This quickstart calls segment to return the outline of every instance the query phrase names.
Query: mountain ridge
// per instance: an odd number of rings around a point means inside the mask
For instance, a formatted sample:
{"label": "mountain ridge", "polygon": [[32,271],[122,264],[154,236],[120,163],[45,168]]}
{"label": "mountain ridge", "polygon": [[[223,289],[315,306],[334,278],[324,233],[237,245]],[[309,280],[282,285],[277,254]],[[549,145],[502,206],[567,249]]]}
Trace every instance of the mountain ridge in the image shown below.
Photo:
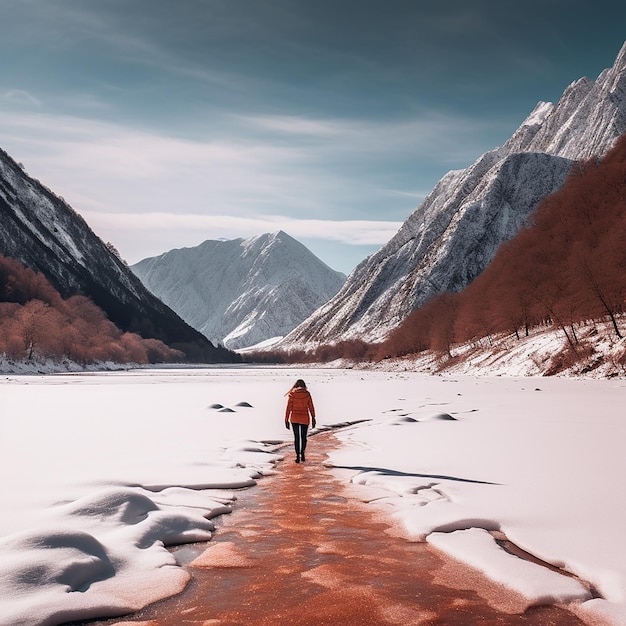
{"label": "mountain ridge", "polygon": [[[346,340],[380,341],[413,310],[438,292],[461,290],[487,266],[501,243],[511,238],[530,216],[541,199],[560,188],[575,161],[603,155],[626,130],[626,44],[623,45],[613,66],[603,71],[595,82],[585,77],[573,82],[565,90],[557,104],[540,102],[507,141],[501,146],[485,153],[467,168],[446,173],[426,198],[413,212],[390,241],[355,268],[338,294],[314,313],[277,345],[279,349],[303,349]],[[483,245],[472,245],[469,234],[488,233]],[[518,183],[521,174],[525,185]]]}

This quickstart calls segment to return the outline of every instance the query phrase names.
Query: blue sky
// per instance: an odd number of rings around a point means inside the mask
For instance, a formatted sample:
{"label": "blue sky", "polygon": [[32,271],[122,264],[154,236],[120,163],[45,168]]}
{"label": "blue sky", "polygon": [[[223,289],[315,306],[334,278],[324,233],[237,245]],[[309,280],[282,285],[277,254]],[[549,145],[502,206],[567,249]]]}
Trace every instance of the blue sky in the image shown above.
{"label": "blue sky", "polygon": [[282,229],[301,241],[333,268],[346,272],[386,242],[447,171],[468,166],[482,153],[504,142],[540,100],[556,101],[569,83],[585,75],[594,78],[613,62],[626,37],[626,2],[545,0],[530,1],[313,0],[0,0],[0,147],[25,166],[26,170],[68,201],[103,239],[112,242],[130,263],[178,247],[196,245],[207,239],[244,237]]}

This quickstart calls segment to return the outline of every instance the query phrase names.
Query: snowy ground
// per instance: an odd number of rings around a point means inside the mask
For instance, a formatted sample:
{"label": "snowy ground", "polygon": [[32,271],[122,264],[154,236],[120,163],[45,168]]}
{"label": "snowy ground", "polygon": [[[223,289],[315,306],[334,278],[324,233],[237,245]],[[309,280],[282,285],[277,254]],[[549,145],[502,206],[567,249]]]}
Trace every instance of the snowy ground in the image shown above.
{"label": "snowy ground", "polygon": [[[387,371],[410,371],[428,373],[462,374],[480,376],[548,376],[552,375],[589,378],[603,378],[626,377],[626,337],[617,339],[609,322],[597,322],[593,324],[581,324],[576,327],[578,358],[568,361],[571,357],[570,349],[562,331],[554,328],[535,327],[530,330],[529,336],[520,335],[518,340],[511,334],[492,336],[473,343],[460,344],[452,346],[450,360],[428,351],[402,358],[386,360],[379,363],[364,363],[362,367]],[[626,316],[622,315],[618,320],[623,335],[626,335]]]}
{"label": "snowy ground", "polygon": [[[338,431],[345,445],[330,459],[362,498],[399,519],[408,537],[425,540],[523,594],[529,604],[547,601],[572,602],[583,617],[603,616],[616,624],[626,624],[626,509],[621,481],[626,472],[623,448],[626,432],[626,379],[590,380],[419,375],[403,372],[310,369],[304,370],[223,367],[209,370],[157,370],[45,376],[6,376],[0,379],[0,500],[4,509],[0,521],[0,625],[53,624],[90,617],[122,614],[183,588],[188,577],[162,545],[210,538],[213,529],[210,518],[231,509],[235,489],[249,485],[274,466],[273,443],[290,438],[283,424],[284,394],[298,376],[305,378],[315,399],[320,427],[364,418],[370,421]],[[493,536],[506,539],[578,578],[573,578],[510,555],[499,547]]]}

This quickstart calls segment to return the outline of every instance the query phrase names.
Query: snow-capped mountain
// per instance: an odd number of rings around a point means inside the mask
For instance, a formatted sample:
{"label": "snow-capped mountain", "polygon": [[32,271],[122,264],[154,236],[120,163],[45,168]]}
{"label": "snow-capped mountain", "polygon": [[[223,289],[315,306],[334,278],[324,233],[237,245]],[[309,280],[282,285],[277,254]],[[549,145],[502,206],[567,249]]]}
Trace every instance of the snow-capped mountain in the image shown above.
{"label": "snow-capped mountain", "polygon": [[215,361],[231,360],[233,355],[210,344],[205,337],[192,328],[148,291],[121,259],[92,231],[84,220],[67,203],[25,172],[8,154],[0,149],[0,254],[18,260],[26,266],[44,275],[64,297],[79,294],[89,296],[119,328],[148,337],[154,337],[186,352],[188,358]]}
{"label": "snow-capped mountain", "polygon": [[283,232],[279,231],[246,239],[225,240],[209,240],[196,247],[172,250],[159,256],[142,260],[131,268],[153,293],[212,341],[221,343],[231,349],[241,349],[283,336],[293,329],[319,307],[337,293],[345,280],[345,275],[328,267],[302,244]]}
{"label": "snow-capped mountain", "polygon": [[626,43],[612,67],[603,71],[595,82],[585,77],[571,84],[556,105],[541,102],[503,146],[484,154],[468,168],[445,175],[389,242],[357,266],[337,295],[319,309],[279,344],[281,348],[306,347],[355,338],[371,341],[379,341],[414,309],[436,293],[462,290],[486,267],[502,242],[513,237],[543,197],[558,189],[563,183],[574,161],[604,154],[626,130]]}

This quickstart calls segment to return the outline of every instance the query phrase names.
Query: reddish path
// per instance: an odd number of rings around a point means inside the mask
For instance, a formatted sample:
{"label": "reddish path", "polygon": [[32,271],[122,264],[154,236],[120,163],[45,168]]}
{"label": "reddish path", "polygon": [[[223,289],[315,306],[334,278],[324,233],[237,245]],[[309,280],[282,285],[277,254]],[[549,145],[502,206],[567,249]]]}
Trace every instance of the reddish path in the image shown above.
{"label": "reddish path", "polygon": [[[261,480],[258,487],[246,493],[232,515],[224,516],[222,525],[211,542],[193,547],[198,556],[190,569],[193,579],[183,594],[155,604],[123,620],[110,620],[105,623],[141,623],[146,626],[316,625],[441,625],[508,624],[570,626],[583,623],[567,611],[554,607],[538,607],[515,615],[517,598],[462,567],[443,558],[425,544],[412,543],[388,534],[389,525],[376,519],[366,507],[344,497],[342,484],[323,464],[326,458],[325,451],[338,444],[330,433],[310,437],[306,464],[295,464],[291,453],[278,467],[277,475]],[[491,604],[469,588],[481,588],[481,594],[491,598]],[[502,611],[491,608],[495,597]],[[177,554],[183,556],[191,551],[187,546]]]}

